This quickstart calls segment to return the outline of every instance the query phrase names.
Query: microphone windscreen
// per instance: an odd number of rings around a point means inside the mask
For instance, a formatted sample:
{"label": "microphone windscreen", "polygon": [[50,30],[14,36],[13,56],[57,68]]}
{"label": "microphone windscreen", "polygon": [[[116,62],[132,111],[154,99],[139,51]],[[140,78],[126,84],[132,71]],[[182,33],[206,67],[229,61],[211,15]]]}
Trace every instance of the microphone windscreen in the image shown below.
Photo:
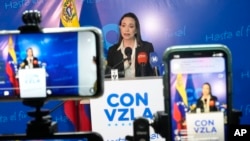
{"label": "microphone windscreen", "polygon": [[148,60],[148,56],[146,52],[140,52],[139,54],[138,52],[137,61],[139,64],[146,64]]}
{"label": "microphone windscreen", "polygon": [[204,103],[206,104],[207,103],[207,99],[204,99]]}
{"label": "microphone windscreen", "polygon": [[150,64],[152,68],[160,66],[161,62],[160,64],[159,58],[156,52],[150,52]]}
{"label": "microphone windscreen", "polygon": [[130,47],[126,47],[125,50],[125,55],[128,57],[130,57],[132,53],[132,49]]}

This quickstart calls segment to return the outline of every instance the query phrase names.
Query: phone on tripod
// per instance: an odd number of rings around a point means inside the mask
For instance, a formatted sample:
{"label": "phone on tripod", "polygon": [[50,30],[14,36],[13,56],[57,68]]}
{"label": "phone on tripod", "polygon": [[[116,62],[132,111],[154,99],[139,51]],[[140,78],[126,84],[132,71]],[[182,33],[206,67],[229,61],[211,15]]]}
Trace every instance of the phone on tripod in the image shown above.
{"label": "phone on tripod", "polygon": [[202,44],[198,45],[184,45],[168,47],[164,53],[163,59],[165,66],[165,74],[163,78],[164,84],[165,110],[169,115],[168,125],[169,127],[167,140],[180,141],[207,140],[205,139],[214,140],[225,140],[227,135],[226,128],[230,121],[232,88],[231,55],[230,50],[225,45],[217,44]]}
{"label": "phone on tripod", "polygon": [[0,100],[12,100],[36,98],[61,99],[76,99],[90,97],[99,97],[103,92],[103,88],[102,39],[100,28],[92,27],[63,28],[59,27],[57,28],[45,28],[41,29],[41,32],[33,32],[23,33],[18,30],[10,31],[0,31]]}

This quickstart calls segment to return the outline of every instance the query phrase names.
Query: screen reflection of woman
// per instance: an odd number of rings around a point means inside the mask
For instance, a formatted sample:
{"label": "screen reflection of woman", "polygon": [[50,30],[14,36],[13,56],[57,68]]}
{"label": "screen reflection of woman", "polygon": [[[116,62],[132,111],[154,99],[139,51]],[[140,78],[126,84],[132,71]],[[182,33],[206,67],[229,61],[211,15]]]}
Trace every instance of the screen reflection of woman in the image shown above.
{"label": "screen reflection of woman", "polygon": [[38,60],[35,56],[34,58],[33,51],[33,49],[32,48],[28,48],[26,51],[26,57],[23,61],[20,66],[20,68],[25,69],[23,68],[27,69],[26,68],[30,69],[35,68],[39,68]]}
{"label": "screen reflection of woman", "polygon": [[205,112],[218,111],[218,109],[216,105],[217,101],[218,101],[217,97],[212,95],[211,90],[211,85],[208,83],[204,83],[202,87],[202,93],[201,97],[197,100],[196,107],[196,112],[200,111],[201,112]]}

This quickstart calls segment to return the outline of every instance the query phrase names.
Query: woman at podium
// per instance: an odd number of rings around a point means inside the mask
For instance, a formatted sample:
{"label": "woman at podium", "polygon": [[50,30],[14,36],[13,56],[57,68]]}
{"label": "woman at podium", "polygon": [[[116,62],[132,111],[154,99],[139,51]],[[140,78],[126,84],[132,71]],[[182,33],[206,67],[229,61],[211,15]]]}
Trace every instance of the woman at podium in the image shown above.
{"label": "woman at podium", "polygon": [[120,34],[118,42],[110,47],[108,51],[107,58],[107,67],[109,70],[105,73],[110,73],[111,68],[112,69],[118,69],[119,76],[122,77],[128,78],[132,78],[140,76],[151,76],[154,74],[149,62],[149,56],[150,52],[154,52],[154,49],[152,43],[145,41],[141,40],[140,25],[139,20],[135,14],[130,12],[131,13],[127,13],[122,16],[119,22],[119,26]]}
{"label": "woman at podium", "polygon": [[39,68],[38,58],[34,57],[33,53],[33,49],[32,48],[28,48],[26,51],[26,57],[22,62],[20,66],[21,69],[25,69],[23,68],[27,69],[26,68],[30,69],[35,68]]}
{"label": "woman at podium", "polygon": [[207,82],[203,84],[202,89],[202,93],[201,97],[197,100],[196,107],[196,112],[207,112],[218,111],[217,105],[218,101],[217,97],[213,95],[212,96],[211,89],[211,85]]}

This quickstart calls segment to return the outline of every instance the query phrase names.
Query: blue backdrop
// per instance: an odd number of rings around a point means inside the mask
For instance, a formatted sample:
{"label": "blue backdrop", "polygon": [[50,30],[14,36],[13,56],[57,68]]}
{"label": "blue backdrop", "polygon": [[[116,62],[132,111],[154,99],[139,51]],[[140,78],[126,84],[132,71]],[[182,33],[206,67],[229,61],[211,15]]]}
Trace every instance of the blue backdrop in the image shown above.
{"label": "blue backdrop", "polygon": [[[106,0],[76,0],[79,19],[81,26],[87,26],[89,25],[96,26],[102,29],[104,38],[104,49],[105,57],[109,46],[117,42],[118,34],[118,23],[121,16],[127,12],[134,12],[138,17],[140,21],[142,34],[142,38],[153,43],[156,52],[161,57],[166,48],[173,45],[209,43],[219,43],[227,45],[231,51],[232,55],[233,77],[233,108],[242,110],[243,114],[241,121],[244,124],[250,124],[250,94],[248,94],[250,82],[250,58],[249,51],[250,53],[250,20],[249,9],[250,1],[246,0],[236,1],[238,0],[212,0],[208,1],[194,0]],[[1,18],[0,29],[15,29],[22,24],[20,16],[25,9],[37,9],[41,11],[43,19],[41,25],[44,27],[55,27],[60,25],[61,1],[31,0],[23,1],[17,0],[1,0],[0,7]],[[14,124],[8,124],[1,119],[5,116],[9,117],[15,113],[27,110],[19,103],[2,103],[0,109],[0,127],[4,126],[5,128],[0,128],[0,133],[7,132],[7,126],[13,132],[23,132],[24,130],[17,128],[17,124],[22,125],[24,120],[10,122]],[[72,128],[63,114],[61,106],[53,113],[58,117],[62,117],[60,121],[61,130],[71,130]],[[52,107],[56,102],[49,102],[48,105]]]}
{"label": "blue backdrop", "polygon": [[[215,43],[219,43],[227,45],[231,51],[232,55],[233,77],[233,107],[243,111],[242,123],[246,124],[250,124],[249,118],[250,112],[250,95],[248,94],[250,82],[250,63],[248,62],[250,49],[249,50],[250,42],[250,16],[247,11],[248,11],[250,2],[246,0],[239,1],[235,0],[214,0],[210,1],[190,0],[139,0],[135,1],[131,0],[122,1],[106,0],[85,1],[80,19],[80,20],[83,25],[93,25],[98,26],[102,29],[104,38],[104,48],[105,54],[111,44],[116,43],[119,34],[118,31],[118,23],[121,16],[127,12],[134,12],[138,17],[140,21],[142,34],[143,39],[152,42],[157,53],[161,57],[166,48],[173,45],[190,44]],[[87,10],[95,13],[97,9],[98,16],[87,17]]]}

